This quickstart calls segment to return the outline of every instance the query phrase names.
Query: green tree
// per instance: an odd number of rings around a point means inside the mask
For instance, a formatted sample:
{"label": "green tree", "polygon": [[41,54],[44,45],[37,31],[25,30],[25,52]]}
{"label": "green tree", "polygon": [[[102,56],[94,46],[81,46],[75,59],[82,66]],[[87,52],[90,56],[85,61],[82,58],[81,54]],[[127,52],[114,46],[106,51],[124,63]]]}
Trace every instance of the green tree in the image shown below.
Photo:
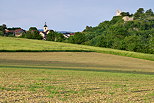
{"label": "green tree", "polygon": [[137,11],[137,13],[143,14],[144,12],[144,8],[139,8]]}
{"label": "green tree", "polygon": [[148,16],[154,16],[154,14],[152,10],[153,9],[150,9],[148,10],[144,13]]}
{"label": "green tree", "polygon": [[75,33],[75,35],[70,37],[68,40],[68,42],[77,44],[81,44],[85,42],[86,38],[85,34],[80,32],[76,32],[78,33]]}
{"label": "green tree", "polygon": [[134,35],[130,35],[132,36],[129,36],[124,39],[125,47],[126,50],[131,51],[140,52],[140,50],[142,47],[142,41],[140,36]]}
{"label": "green tree", "polygon": [[133,16],[129,14],[131,13],[127,12],[123,12],[122,11],[121,16]]}
{"label": "green tree", "polygon": [[143,8],[139,8],[135,14],[134,13],[134,18],[137,19],[142,19],[144,16],[144,9]]}
{"label": "green tree", "polygon": [[152,54],[154,54],[154,33],[152,33],[151,35],[150,33],[149,42],[149,51],[148,52]]}
{"label": "green tree", "polygon": [[41,40],[42,38],[42,37],[39,33],[39,32],[36,27],[30,27],[29,30],[30,31],[28,31],[24,34],[20,37],[22,37],[30,39],[36,39]]}
{"label": "green tree", "polygon": [[54,41],[59,42],[61,42],[65,40],[65,38],[63,34],[61,33],[56,32],[56,40]]}
{"label": "green tree", "polygon": [[31,27],[30,26],[29,31],[37,31],[39,30],[35,27]]}
{"label": "green tree", "polygon": [[3,36],[4,35],[2,31],[0,31],[0,36]]}
{"label": "green tree", "polygon": [[39,31],[35,31],[31,34],[33,34],[33,39],[36,39],[41,40],[42,38],[42,37],[39,33]]}
{"label": "green tree", "polygon": [[115,37],[117,38],[112,39],[114,40],[111,48],[116,49],[124,50],[124,43],[123,39],[122,39]]}
{"label": "green tree", "polygon": [[3,36],[5,35],[5,29],[7,29],[7,26],[4,24],[0,26],[0,33],[1,31],[0,35]]}
{"label": "green tree", "polygon": [[55,41],[55,37],[56,35],[54,31],[50,31],[48,35],[47,33],[46,40],[49,41]]}
{"label": "green tree", "polygon": [[63,35],[63,34],[53,31],[50,31],[48,35],[47,33],[46,40],[49,41],[62,42],[65,38]]}

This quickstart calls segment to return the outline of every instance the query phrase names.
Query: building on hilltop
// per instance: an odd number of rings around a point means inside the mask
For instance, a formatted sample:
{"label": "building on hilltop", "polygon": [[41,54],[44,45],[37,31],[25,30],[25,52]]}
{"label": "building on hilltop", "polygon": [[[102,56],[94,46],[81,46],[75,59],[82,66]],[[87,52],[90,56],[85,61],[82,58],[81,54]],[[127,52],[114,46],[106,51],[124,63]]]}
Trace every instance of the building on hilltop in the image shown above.
{"label": "building on hilltop", "polygon": [[128,21],[133,21],[134,19],[134,17],[125,16],[122,18],[125,22]]}
{"label": "building on hilltop", "polygon": [[50,30],[48,30],[48,25],[47,27],[46,21],[42,32],[41,30],[40,32],[41,37],[42,36],[45,41],[46,39],[46,35],[50,33]]}
{"label": "building on hilltop", "polygon": [[121,10],[117,10],[116,12],[116,16],[121,16],[122,11]]}
{"label": "building on hilltop", "polygon": [[[125,22],[129,21],[133,21],[134,19],[134,17],[127,16],[123,16],[123,18],[122,18]],[[121,10],[117,10],[116,12],[116,16],[122,16],[122,12],[123,13]]]}

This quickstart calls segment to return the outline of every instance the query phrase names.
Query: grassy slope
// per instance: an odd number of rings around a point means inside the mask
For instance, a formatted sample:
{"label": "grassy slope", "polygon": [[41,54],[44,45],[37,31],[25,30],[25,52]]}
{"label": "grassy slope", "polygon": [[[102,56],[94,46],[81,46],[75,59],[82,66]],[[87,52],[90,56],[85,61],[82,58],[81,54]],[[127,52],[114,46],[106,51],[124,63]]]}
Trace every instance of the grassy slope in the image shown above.
{"label": "grassy slope", "polygon": [[150,60],[154,61],[154,55],[152,54],[148,54],[132,52],[119,50],[112,49],[106,48],[95,47],[82,45],[73,44],[63,43],[47,41],[35,40],[26,39],[18,38],[12,38],[4,37],[0,37],[0,51],[81,51],[79,52],[84,51],[92,51],[102,53],[104,53],[118,55],[131,57],[143,59]]}

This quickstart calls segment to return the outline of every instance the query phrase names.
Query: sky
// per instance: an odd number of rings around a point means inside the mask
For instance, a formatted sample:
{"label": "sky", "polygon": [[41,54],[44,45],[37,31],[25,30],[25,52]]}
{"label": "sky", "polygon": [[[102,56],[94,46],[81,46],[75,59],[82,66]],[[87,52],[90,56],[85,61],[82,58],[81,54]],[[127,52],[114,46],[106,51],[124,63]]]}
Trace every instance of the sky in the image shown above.
{"label": "sky", "polygon": [[5,24],[9,27],[20,27],[27,30],[31,27],[37,27],[38,29],[42,29],[44,25],[45,22],[47,22],[48,28],[57,31],[70,31],[75,32],[82,31],[84,30],[86,26],[96,26],[100,23],[106,20],[111,20],[114,15],[115,17],[116,10],[120,10],[126,12],[135,13],[138,8],[151,9],[154,11],[154,0],[0,0],[0,25]]}

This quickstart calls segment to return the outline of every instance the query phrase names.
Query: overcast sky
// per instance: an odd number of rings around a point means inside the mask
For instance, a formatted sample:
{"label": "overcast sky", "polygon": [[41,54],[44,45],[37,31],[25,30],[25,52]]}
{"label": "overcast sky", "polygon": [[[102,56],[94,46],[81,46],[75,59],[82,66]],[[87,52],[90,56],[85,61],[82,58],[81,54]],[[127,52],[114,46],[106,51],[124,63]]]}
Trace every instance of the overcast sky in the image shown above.
{"label": "overcast sky", "polygon": [[28,29],[29,27],[34,26],[38,28],[39,29],[43,28],[44,24],[44,22],[47,22],[48,27],[51,29],[58,31],[64,31],[62,30],[69,31],[82,31],[87,25],[90,26],[95,26],[102,22],[106,20],[111,20],[111,19],[115,14],[116,10],[129,11],[127,12],[133,13],[139,8],[143,8],[146,10],[151,8],[154,12],[154,0],[0,0],[0,24],[5,24],[9,27],[20,27],[24,29]]}

